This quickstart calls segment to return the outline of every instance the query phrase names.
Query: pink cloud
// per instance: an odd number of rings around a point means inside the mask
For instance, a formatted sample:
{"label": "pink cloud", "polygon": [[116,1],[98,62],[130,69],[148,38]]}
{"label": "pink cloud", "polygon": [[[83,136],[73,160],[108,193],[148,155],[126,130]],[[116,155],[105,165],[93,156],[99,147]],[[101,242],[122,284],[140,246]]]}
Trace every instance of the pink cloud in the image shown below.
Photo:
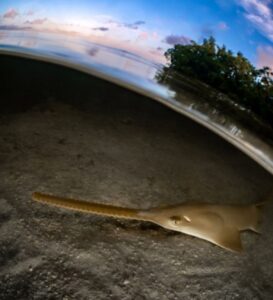
{"label": "pink cloud", "polygon": [[138,38],[141,40],[147,40],[149,36],[148,32],[144,31],[140,32],[142,33],[139,33]]}
{"label": "pink cloud", "polygon": [[152,32],[152,37],[154,40],[158,40],[159,38],[159,36],[157,32]]}
{"label": "pink cloud", "polygon": [[219,22],[217,26],[218,29],[222,31],[225,31],[229,29],[228,25],[224,22]]}
{"label": "pink cloud", "polygon": [[6,12],[3,16],[4,18],[8,18],[12,19],[16,18],[19,14],[14,8],[10,8],[10,9],[6,11]]}
{"label": "pink cloud", "polygon": [[7,36],[7,32],[0,32],[0,40],[6,37]]}
{"label": "pink cloud", "polygon": [[267,66],[269,66],[272,70],[273,68],[273,47],[271,46],[259,46],[257,49],[257,66],[260,68]]}

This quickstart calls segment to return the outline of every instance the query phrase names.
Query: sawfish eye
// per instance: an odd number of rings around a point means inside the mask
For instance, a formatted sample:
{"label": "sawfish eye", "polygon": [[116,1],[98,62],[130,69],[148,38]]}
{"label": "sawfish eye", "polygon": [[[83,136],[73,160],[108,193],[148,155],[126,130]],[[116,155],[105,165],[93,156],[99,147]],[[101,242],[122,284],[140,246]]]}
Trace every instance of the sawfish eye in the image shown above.
{"label": "sawfish eye", "polygon": [[179,216],[171,216],[170,219],[175,225],[179,225],[181,222],[181,217]]}

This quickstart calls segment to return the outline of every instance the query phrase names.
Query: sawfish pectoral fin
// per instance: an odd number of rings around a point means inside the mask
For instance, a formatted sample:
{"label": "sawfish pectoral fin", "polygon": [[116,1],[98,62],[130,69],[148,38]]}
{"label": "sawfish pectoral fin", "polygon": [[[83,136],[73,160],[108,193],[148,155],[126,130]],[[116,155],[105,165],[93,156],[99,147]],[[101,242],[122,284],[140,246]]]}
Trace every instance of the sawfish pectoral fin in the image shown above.
{"label": "sawfish pectoral fin", "polygon": [[212,241],[216,244],[226,249],[236,252],[241,252],[243,251],[242,242],[241,244],[240,232],[234,227],[226,227],[224,226],[223,228],[216,233],[213,234]]}
{"label": "sawfish pectoral fin", "polygon": [[240,233],[236,227],[227,226],[223,220],[222,217],[215,213],[211,212],[207,212],[200,215],[200,220],[202,217],[203,233],[203,238],[223,248],[236,252],[242,252],[243,249],[240,236]]}

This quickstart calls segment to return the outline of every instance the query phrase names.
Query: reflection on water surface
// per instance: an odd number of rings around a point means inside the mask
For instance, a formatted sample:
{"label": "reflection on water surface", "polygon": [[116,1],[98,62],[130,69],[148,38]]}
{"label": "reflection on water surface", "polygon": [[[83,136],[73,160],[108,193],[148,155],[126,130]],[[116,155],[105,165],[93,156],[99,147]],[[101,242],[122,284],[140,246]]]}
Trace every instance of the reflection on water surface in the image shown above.
{"label": "reflection on water surface", "polygon": [[[229,102],[228,98],[221,99],[222,96],[206,86],[200,85],[182,76],[169,76],[168,80],[158,80],[158,75],[162,71],[163,66],[124,50],[95,43],[83,37],[52,33],[47,33],[24,30],[0,30],[0,53],[5,54],[17,55],[64,65],[106,79],[150,97],[205,126],[233,144],[254,159],[271,173],[273,173],[273,148],[270,138],[264,140],[264,136],[270,136],[265,125],[265,134],[263,134],[263,124],[259,124],[259,133],[255,128],[254,118],[241,108]],[[239,117],[236,112],[240,112]]]}

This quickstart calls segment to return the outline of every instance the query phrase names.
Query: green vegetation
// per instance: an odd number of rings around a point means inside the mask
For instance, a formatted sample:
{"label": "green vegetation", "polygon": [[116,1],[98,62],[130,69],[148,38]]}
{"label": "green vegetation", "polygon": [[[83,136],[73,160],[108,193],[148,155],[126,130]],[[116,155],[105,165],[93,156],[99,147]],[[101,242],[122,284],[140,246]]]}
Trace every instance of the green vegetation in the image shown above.
{"label": "green vegetation", "polygon": [[[232,100],[254,113],[255,115],[273,128],[273,73],[268,66],[261,69],[257,69],[239,52],[235,55],[224,46],[218,46],[214,38],[210,37],[209,39],[205,39],[201,45],[193,41],[188,45],[176,45],[165,52],[165,55],[169,62],[169,67],[165,68],[163,72],[165,75],[172,70],[202,81],[228,95]],[[163,78],[161,73],[161,79]]]}

